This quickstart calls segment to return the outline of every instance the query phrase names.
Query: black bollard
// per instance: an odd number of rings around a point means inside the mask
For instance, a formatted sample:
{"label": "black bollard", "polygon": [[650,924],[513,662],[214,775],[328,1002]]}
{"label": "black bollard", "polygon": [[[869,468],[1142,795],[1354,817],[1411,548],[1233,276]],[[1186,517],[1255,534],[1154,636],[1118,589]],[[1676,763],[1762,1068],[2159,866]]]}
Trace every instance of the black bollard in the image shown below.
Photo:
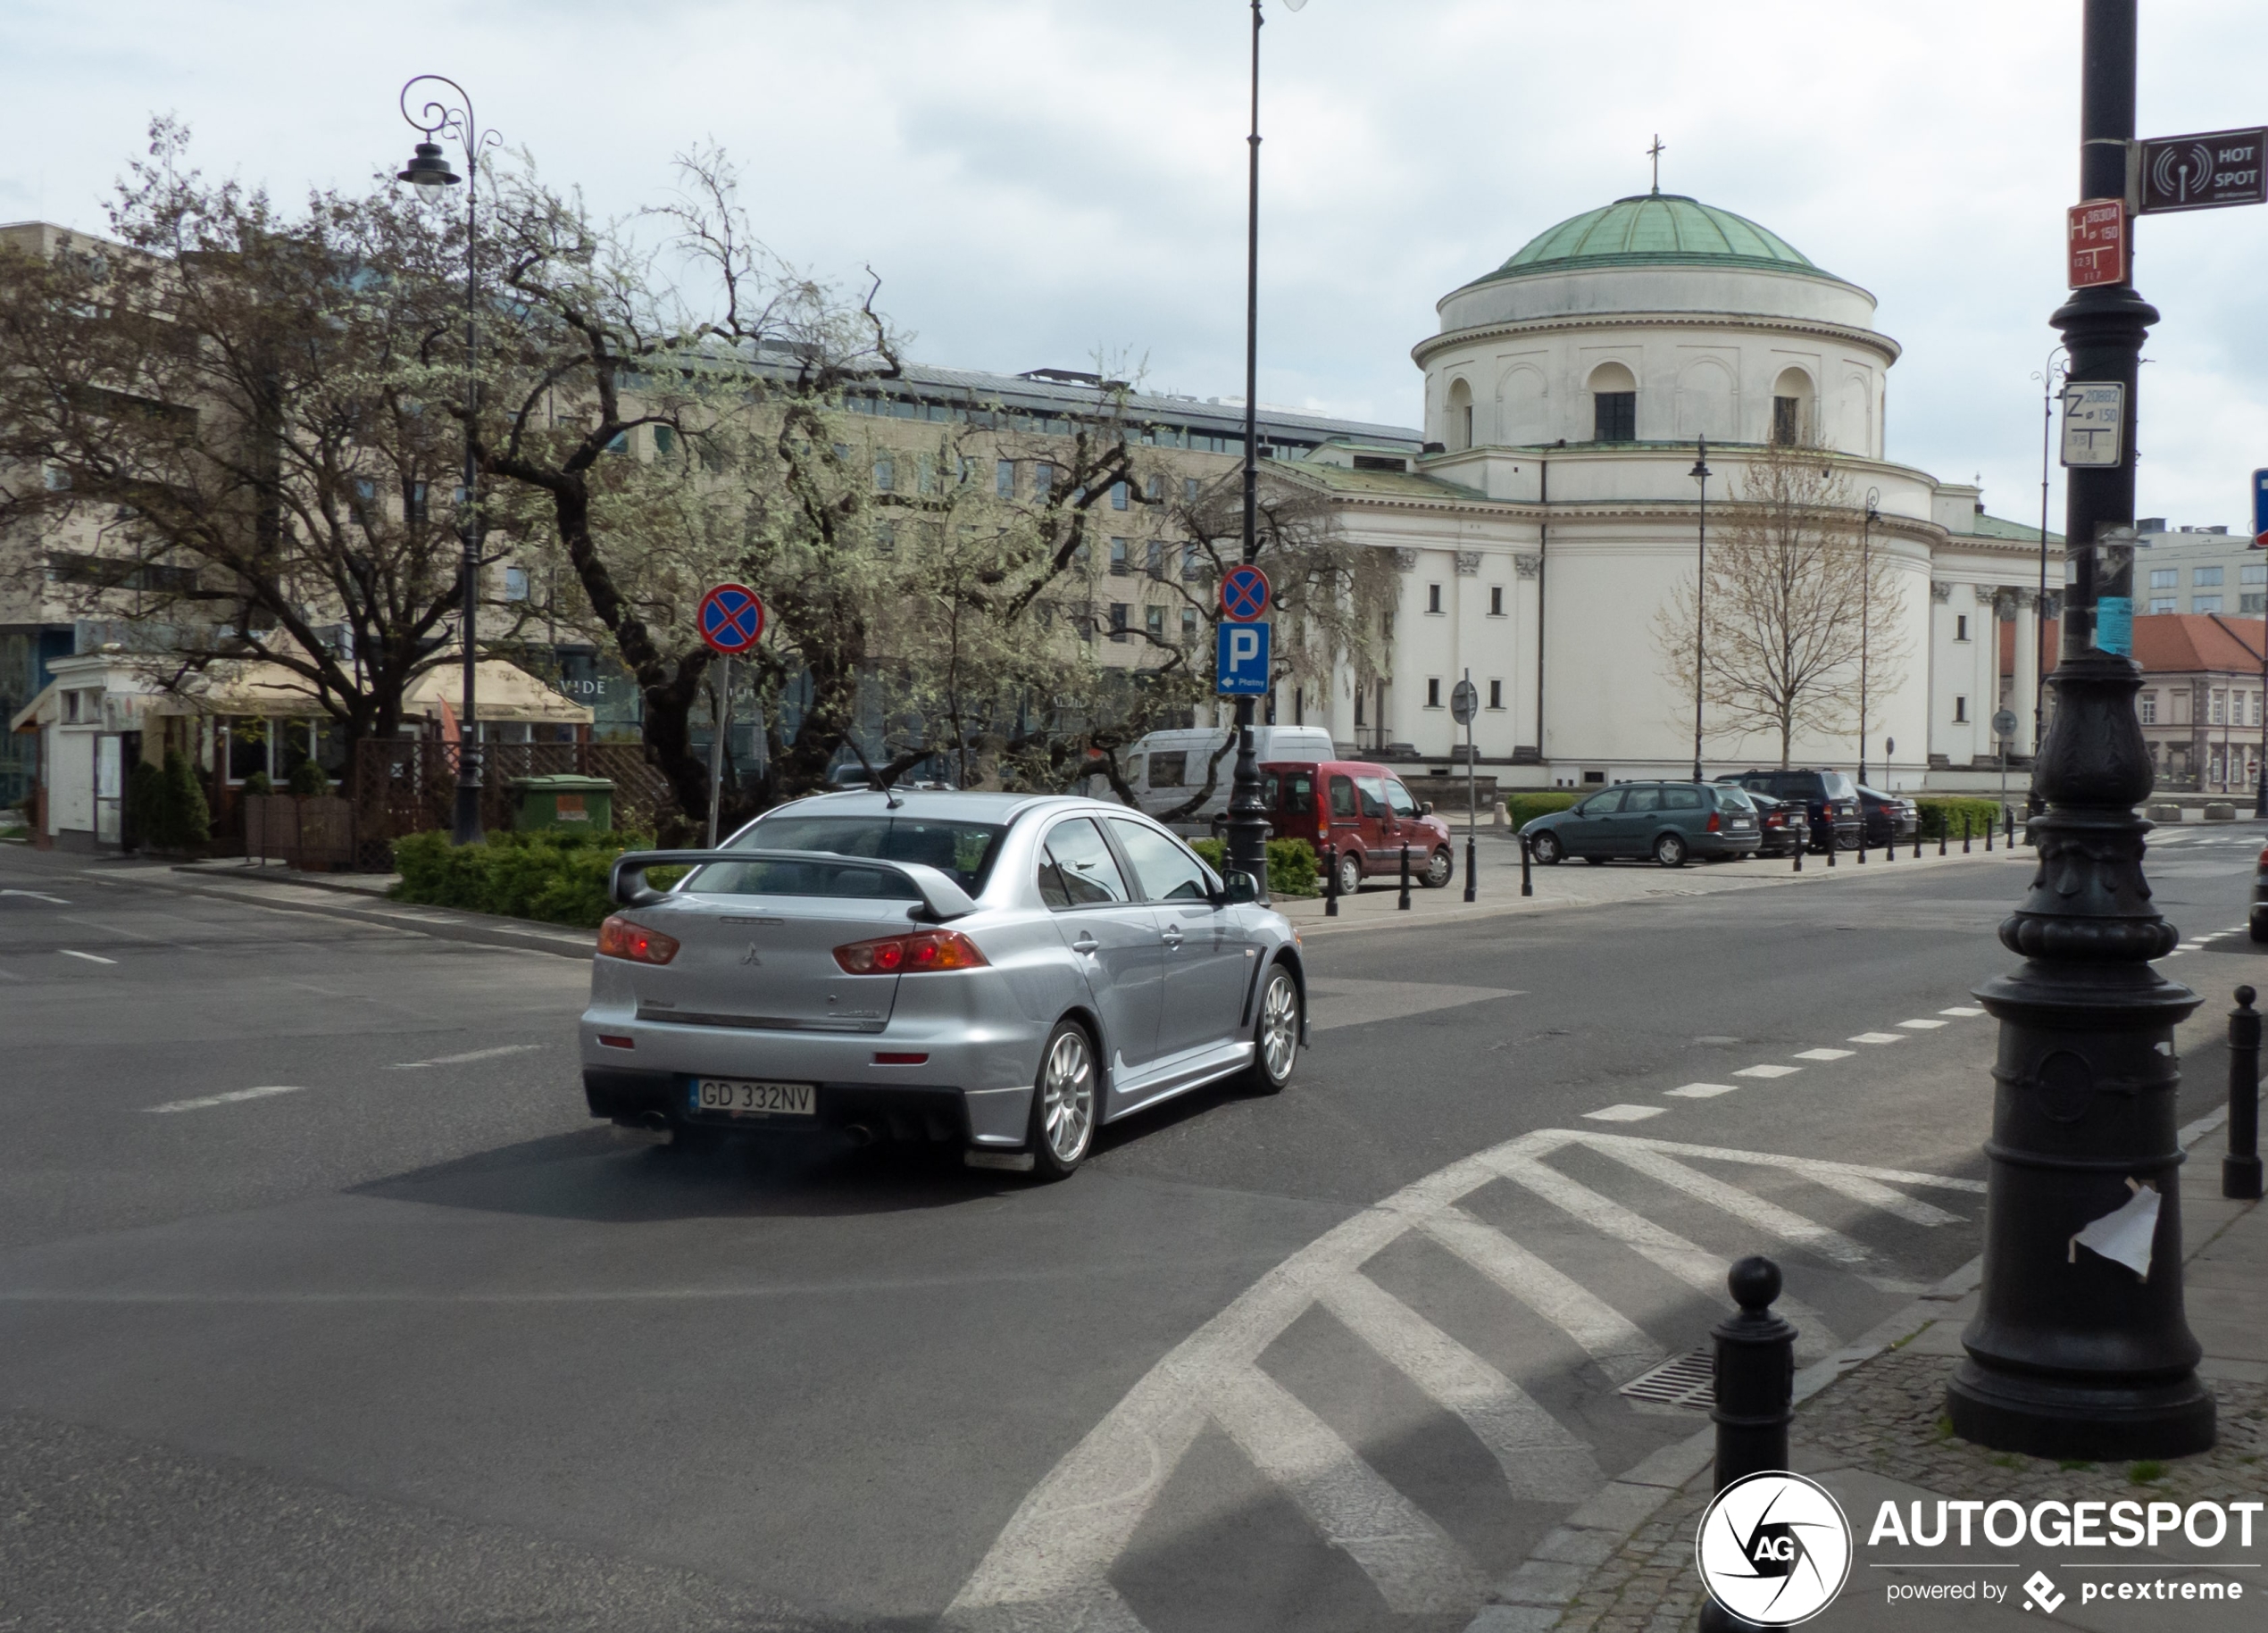
{"label": "black bollard", "polygon": [[1522,871],[1521,895],[1524,897],[1533,896],[1530,844],[1528,835],[1523,832],[1519,836]]}
{"label": "black bollard", "polygon": [[2014,822],[2013,807],[2004,807],[2006,821],[2005,834],[2005,848],[2011,849],[2014,848],[2015,839]]}
{"label": "black bollard", "polygon": [[1867,842],[1864,836],[1864,821],[1862,814],[1861,829],[1855,850],[1855,862],[1860,865],[1864,865],[1867,860]]}
{"label": "black bollard", "polygon": [[1897,860],[1897,844],[1895,835],[1895,825],[1894,821],[1890,822],[1889,831],[1886,836],[1886,844],[1885,861],[1889,862]]}
{"label": "black bollard", "polygon": [[2263,1197],[2263,1163],[2257,1153],[2259,1060],[2263,1019],[2252,1007],[2256,995],[2251,986],[2239,986],[2233,994],[2239,1007],[2230,1014],[2228,1042],[2230,1057],[2229,1088],[2228,1151],[2222,1164],[2222,1192],[2225,1198],[2254,1200]]}
{"label": "black bollard", "polygon": [[1803,870],[1803,854],[1806,846],[1803,836],[1798,834],[1791,846],[1792,867],[1791,871],[1800,873]]}
{"label": "black bollard", "polygon": [[1463,896],[1464,902],[1472,903],[1477,900],[1477,860],[1475,837],[1469,831],[1465,851],[1465,871],[1466,874]]}
{"label": "black bollard", "polygon": [[1994,847],[1995,832],[1997,825],[1988,820],[1984,826],[1985,850],[1988,854],[1991,853]]}
{"label": "black bollard", "polygon": [[1963,837],[1963,854],[1971,854],[1971,814],[1964,809],[1962,815]]}
{"label": "black bollard", "polygon": [[1922,840],[1920,824],[1918,820],[1913,843],[1912,859],[1921,859],[1922,853]]}
{"label": "black bollard", "polygon": [[1822,828],[1827,864],[1831,869],[1837,865],[1839,838],[1830,817],[1822,821]]}
{"label": "black bollard", "polygon": [[1941,856],[1947,854],[1948,834],[1949,827],[1945,812],[1941,810],[1937,812],[1939,831],[1938,837],[1939,844],[1938,854]]}
{"label": "black bollard", "polygon": [[[1716,1426],[1714,1488],[1718,1492],[1749,1475],[1788,1469],[1797,1328],[1770,1310],[1781,1291],[1782,1275],[1773,1261],[1751,1255],[1734,1264],[1728,1276],[1728,1287],[1740,1312],[1714,1328],[1714,1402],[1711,1415]],[[1732,1633],[1755,1625],[1730,1613],[1712,1597],[1704,1604],[1699,1625],[1704,1633]]]}
{"label": "black bollard", "polygon": [[1412,906],[1410,862],[1410,851],[1408,844],[1405,840],[1400,850],[1400,887],[1397,911],[1409,911]]}
{"label": "black bollard", "polygon": [[1325,901],[1324,916],[1329,917],[1338,917],[1338,868],[1333,849],[1326,844],[1322,853]]}

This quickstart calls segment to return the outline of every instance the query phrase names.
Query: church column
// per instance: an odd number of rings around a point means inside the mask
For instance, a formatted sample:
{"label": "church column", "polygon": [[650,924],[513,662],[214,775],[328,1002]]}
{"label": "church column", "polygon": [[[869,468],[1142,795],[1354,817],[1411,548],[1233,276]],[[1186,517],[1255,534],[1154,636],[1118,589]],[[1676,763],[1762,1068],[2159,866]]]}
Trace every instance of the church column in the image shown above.
{"label": "church column", "polygon": [[1999,706],[1999,606],[1997,592],[1991,587],[1977,584],[1972,590],[1975,609],[1972,616],[1972,666],[1971,713],[1975,754],[1986,763],[1997,763],[1997,742],[1991,730],[1991,717]]}
{"label": "church column", "polygon": [[2038,591],[2018,588],[2010,593],[2014,620],[2013,679],[2008,706],[2018,719],[2012,752],[2027,757],[2036,753],[2033,712],[2033,691],[2039,662],[2037,614]]}
{"label": "church column", "polygon": [[1543,756],[1543,743],[1539,740],[1538,658],[1542,640],[1541,554],[1525,551],[1513,556],[1513,614],[1508,661],[1513,666],[1506,677],[1507,694],[1512,702],[1513,716],[1508,735],[1516,756],[1525,760],[1520,749],[1531,749],[1539,761]]}

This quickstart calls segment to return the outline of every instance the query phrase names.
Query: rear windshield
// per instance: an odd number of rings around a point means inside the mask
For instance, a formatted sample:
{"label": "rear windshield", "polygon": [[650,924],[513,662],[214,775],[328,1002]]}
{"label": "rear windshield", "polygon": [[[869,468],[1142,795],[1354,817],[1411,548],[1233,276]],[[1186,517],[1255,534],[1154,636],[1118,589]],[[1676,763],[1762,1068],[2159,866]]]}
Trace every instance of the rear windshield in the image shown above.
{"label": "rear windshield", "polygon": [[[813,815],[763,819],[733,841],[729,848],[829,852],[844,856],[927,864],[945,872],[972,896],[981,892],[1005,829],[995,825],[884,814]],[[912,886],[900,876],[881,871],[797,862],[717,864],[698,871],[686,887],[705,893],[919,899]]]}
{"label": "rear windshield", "polygon": [[1820,773],[1828,798],[1848,801],[1857,798],[1855,787],[1847,776],[1837,771],[1826,771]]}
{"label": "rear windshield", "polygon": [[1719,786],[1716,790],[1718,803],[1722,807],[1738,810],[1752,810],[1755,808],[1747,792],[1736,787]]}

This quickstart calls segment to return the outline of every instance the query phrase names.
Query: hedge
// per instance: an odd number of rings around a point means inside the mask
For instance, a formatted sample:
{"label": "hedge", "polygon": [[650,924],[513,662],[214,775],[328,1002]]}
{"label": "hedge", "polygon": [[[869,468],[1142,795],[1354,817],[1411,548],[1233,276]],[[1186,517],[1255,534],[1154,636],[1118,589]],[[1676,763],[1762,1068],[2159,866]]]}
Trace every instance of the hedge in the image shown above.
{"label": "hedge", "polygon": [[[1267,843],[1268,890],[1272,896],[1312,897],[1321,894],[1319,862],[1315,852],[1306,840],[1296,838],[1271,838]],[[1189,841],[1192,848],[1217,872],[1226,875],[1227,868],[1227,842],[1222,839],[1200,838]]]}
{"label": "hedge", "polygon": [[[455,846],[445,832],[415,833],[394,843],[394,861],[402,880],[390,894],[401,900],[594,929],[613,910],[607,889],[613,860],[625,850],[653,847],[646,835],[546,830],[528,833],[493,832],[479,846]],[[648,880],[658,886],[667,882],[669,871],[655,869]]]}
{"label": "hedge", "polygon": [[[1957,796],[1947,796],[1918,799],[1922,837],[1933,841],[1939,836],[1941,824],[1947,837],[1957,842],[1962,833],[1962,821],[1965,813],[1972,836],[1980,840],[1988,826],[1997,826],[2002,822],[2000,803],[1995,799]],[[2011,805],[2021,805],[2021,796],[2012,792]]]}
{"label": "hedge", "polygon": [[1509,822],[1514,831],[1536,817],[1569,808],[1584,795],[1578,791],[1547,791],[1509,794],[1505,799]]}

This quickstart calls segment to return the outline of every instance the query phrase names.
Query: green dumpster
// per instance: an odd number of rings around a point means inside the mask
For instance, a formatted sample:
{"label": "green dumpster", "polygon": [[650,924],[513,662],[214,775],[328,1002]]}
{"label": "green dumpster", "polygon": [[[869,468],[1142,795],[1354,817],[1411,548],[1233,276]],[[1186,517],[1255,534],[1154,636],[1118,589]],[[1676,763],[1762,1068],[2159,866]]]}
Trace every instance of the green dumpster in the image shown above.
{"label": "green dumpster", "polygon": [[559,829],[595,832],[612,831],[612,780],[571,773],[555,773],[512,779],[508,786],[513,800],[514,830],[522,831]]}

